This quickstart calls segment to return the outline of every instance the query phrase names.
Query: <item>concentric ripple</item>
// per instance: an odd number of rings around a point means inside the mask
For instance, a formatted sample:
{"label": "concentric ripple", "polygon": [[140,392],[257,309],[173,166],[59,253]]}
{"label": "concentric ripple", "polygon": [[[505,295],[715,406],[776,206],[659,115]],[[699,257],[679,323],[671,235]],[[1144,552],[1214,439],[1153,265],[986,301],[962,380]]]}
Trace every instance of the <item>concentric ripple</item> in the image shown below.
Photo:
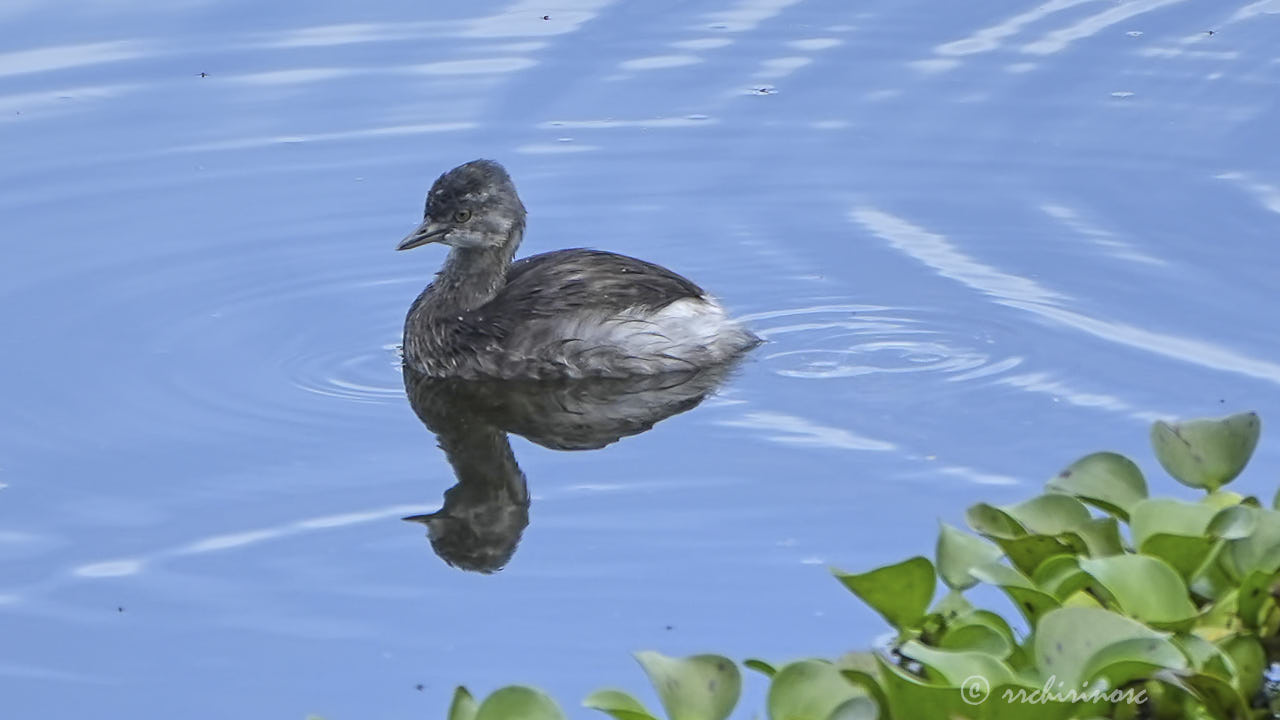
{"label": "concentric ripple", "polygon": [[[34,438],[77,424],[107,438],[129,438],[149,426],[182,436],[229,432],[260,437],[276,428],[304,434],[315,427],[367,423],[372,407],[405,402],[397,349],[405,310],[427,280],[405,266],[404,257],[353,242],[338,233],[312,239],[304,251],[286,238],[277,243],[225,241],[173,251],[167,248],[133,253],[124,258],[82,264],[7,298],[15,307],[32,302],[27,295],[53,282],[71,295],[61,310],[31,321],[27,332],[48,347],[68,346],[75,351],[51,357],[28,371],[46,378],[39,386],[53,388],[69,408],[60,420],[32,414],[22,431]],[[21,403],[31,409],[54,399],[37,397],[34,393]]]}
{"label": "concentric ripple", "polygon": [[362,352],[358,350],[344,352],[330,351],[299,355],[286,361],[283,369],[295,387],[324,396],[366,403],[403,402],[404,390],[400,380],[400,364],[399,343],[387,343],[374,351]]}
{"label": "concentric ripple", "polygon": [[230,414],[255,414],[265,419],[311,423],[326,415],[336,418],[350,415],[350,406],[333,400],[367,404],[403,402],[403,387],[399,367],[398,342],[404,309],[418,292],[421,280],[405,277],[393,279],[376,275],[379,271],[368,262],[335,257],[352,251],[338,248],[328,260],[317,259],[314,273],[282,274],[283,262],[262,262],[274,270],[253,278],[236,277],[235,286],[218,293],[217,303],[174,323],[165,334],[193,357],[216,356],[215,348],[243,348],[238,367],[207,368],[200,373],[180,372],[170,375],[177,393],[193,401]]}
{"label": "concentric ripple", "polygon": [[1023,360],[1018,355],[1000,355],[999,333],[989,326],[975,332],[970,321],[933,311],[865,305],[826,305],[754,314],[746,318],[769,343],[761,354],[772,371],[781,376],[808,379],[831,379],[876,374],[929,373],[945,376],[948,381],[960,381],[995,375],[1017,366]]}

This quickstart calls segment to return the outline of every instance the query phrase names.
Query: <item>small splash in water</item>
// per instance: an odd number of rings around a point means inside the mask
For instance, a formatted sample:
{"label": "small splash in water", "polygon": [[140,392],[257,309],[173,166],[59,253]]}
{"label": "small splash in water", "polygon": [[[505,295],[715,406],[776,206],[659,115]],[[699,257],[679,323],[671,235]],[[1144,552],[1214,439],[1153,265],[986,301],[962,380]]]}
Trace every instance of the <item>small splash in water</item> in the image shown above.
{"label": "small splash in water", "polygon": [[942,318],[919,317],[920,311],[867,306],[819,306],[755,315],[756,320],[791,321],[769,327],[754,323],[773,351],[764,358],[776,374],[788,377],[811,379],[841,378],[875,374],[929,373],[948,375],[951,380],[967,380],[999,374],[1021,364],[1021,357],[995,357],[995,340],[989,335],[957,337],[957,324]]}

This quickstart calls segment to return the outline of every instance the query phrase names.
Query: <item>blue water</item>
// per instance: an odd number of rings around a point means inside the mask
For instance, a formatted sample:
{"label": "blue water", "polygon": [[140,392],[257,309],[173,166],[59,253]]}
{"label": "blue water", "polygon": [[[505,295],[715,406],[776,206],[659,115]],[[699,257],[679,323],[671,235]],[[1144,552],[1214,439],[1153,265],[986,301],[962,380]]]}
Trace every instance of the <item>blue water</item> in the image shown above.
{"label": "blue water", "polygon": [[[65,1],[0,6],[0,207],[6,231],[0,274],[0,398],[0,716],[7,718],[439,718],[459,681],[481,694],[511,681],[542,685],[570,708],[597,686],[646,687],[629,651],[715,652],[783,660],[866,647],[885,627],[831,579],[825,566],[859,570],[932,550],[937,519],[959,524],[967,504],[1024,499],[1071,459],[1104,448],[1138,459],[1156,492],[1186,494],[1158,471],[1145,442],[1151,418],[1259,410],[1265,438],[1238,489],[1271,497],[1280,460],[1280,335],[1275,330],[1280,217],[1280,2],[1157,0],[949,3],[801,0],[482,2],[276,5],[220,0],[148,4]],[[663,263],[711,290],[769,340],[711,399],[601,451],[563,453],[512,437],[532,498],[528,528],[506,570],[466,574],[435,557],[421,527],[399,518],[436,509],[454,474],[405,399],[395,353],[404,311],[443,258],[439,247],[395,254],[393,245],[420,220],[424,191],[441,171],[478,156],[506,163],[530,212],[525,253],[587,244]]]}

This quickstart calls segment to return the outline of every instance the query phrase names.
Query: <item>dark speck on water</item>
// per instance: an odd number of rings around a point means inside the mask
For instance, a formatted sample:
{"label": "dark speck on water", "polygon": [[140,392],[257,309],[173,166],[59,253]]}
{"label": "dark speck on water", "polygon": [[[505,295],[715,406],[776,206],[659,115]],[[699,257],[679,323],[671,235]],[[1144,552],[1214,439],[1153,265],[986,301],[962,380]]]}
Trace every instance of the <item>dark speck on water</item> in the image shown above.
{"label": "dark speck on water", "polygon": [[[1280,134],[1273,131],[1277,16],[1201,3],[953,3],[927,14],[911,3],[766,0],[649,3],[482,0],[424,5],[392,0],[277,4],[206,0],[195,2],[5,2],[0,9],[11,39],[0,52],[0,200],[8,242],[0,266],[0,393],[9,411],[0,442],[0,719],[80,720],[89,706],[108,718],[441,717],[459,682],[480,694],[512,683],[540,687],[567,709],[602,685],[645,687],[628,650],[824,657],[873,644],[884,622],[831,584],[820,564],[870,568],[899,562],[938,537],[937,519],[962,527],[968,506],[1023,502],[1073,459],[1116,445],[1143,468],[1158,469],[1142,430],[1149,418],[1258,412],[1270,423],[1280,414],[1280,336],[1275,327]],[[711,293],[734,321],[769,339],[726,375],[673,388],[664,376],[483,380],[447,375],[458,368],[496,367],[521,376],[563,343],[586,364],[607,360],[579,341],[653,322],[650,312]],[[525,219],[504,191],[509,227],[484,227],[496,198],[480,183],[416,204],[443,169],[500,154],[531,211],[519,247],[482,245]],[[1232,491],[1269,497],[1280,474],[1280,442],[1265,436]],[[414,255],[390,253],[391,237],[430,216],[449,228]],[[411,395],[395,349],[409,324],[405,360],[448,374]],[[637,309],[635,323],[610,327],[579,322],[603,307]],[[1184,494],[1167,473],[1150,474],[1150,496]],[[764,711],[763,693],[747,694],[737,715]],[[573,284],[577,269],[605,268]]]}

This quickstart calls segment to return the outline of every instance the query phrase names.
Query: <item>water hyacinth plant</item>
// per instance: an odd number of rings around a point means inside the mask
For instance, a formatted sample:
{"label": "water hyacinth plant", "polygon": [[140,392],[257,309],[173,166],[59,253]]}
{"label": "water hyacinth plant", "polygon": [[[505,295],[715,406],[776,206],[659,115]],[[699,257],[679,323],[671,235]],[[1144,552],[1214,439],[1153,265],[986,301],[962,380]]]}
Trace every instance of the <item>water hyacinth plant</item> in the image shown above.
{"label": "water hyacinth plant", "polygon": [[[741,664],[770,678],[764,713],[772,720],[847,720],[1141,718],[1251,719],[1277,717],[1266,671],[1280,656],[1280,509],[1223,489],[1244,469],[1257,443],[1261,423],[1255,413],[1218,419],[1154,424],[1150,440],[1160,465],[1181,483],[1205,492],[1197,501],[1150,497],[1141,470],[1121,454],[1102,452],[1086,456],[1055,475],[1040,496],[1010,506],[974,505],[965,514],[971,532],[942,524],[933,559],[920,556],[862,573],[834,572],[840,582],[884,618],[897,634],[888,648],[825,660],[803,660],[778,667],[755,658]],[[607,688],[591,694],[583,704],[620,720],[725,720],[738,704],[742,679],[737,663],[719,655],[701,655],[680,659],[645,651],[635,655],[661,700],[663,714],[657,714],[626,692]],[[566,717],[555,701],[531,687],[503,687],[479,703],[460,686],[449,711],[448,720],[556,720]],[[1011,619],[973,605],[963,593],[980,584],[999,588],[1019,614]]]}

